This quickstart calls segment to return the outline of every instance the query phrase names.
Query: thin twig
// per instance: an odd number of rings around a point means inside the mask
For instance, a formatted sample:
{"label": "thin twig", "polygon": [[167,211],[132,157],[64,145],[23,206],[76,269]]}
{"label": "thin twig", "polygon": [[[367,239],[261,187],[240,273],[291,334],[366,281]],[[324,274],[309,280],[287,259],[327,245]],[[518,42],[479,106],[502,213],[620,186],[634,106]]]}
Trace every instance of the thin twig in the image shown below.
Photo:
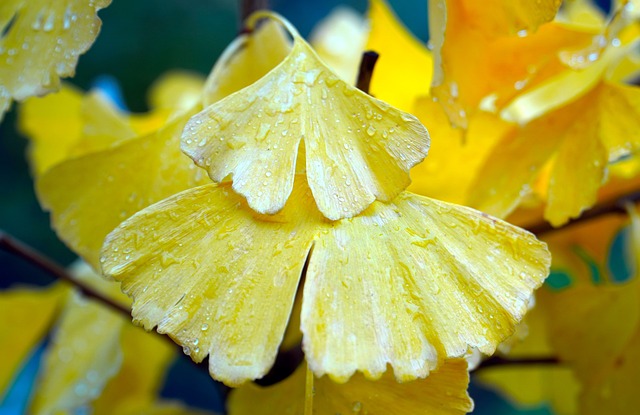
{"label": "thin twig", "polygon": [[623,196],[619,198],[607,201],[596,205],[583,213],[580,217],[571,220],[565,224],[557,228],[555,228],[547,222],[543,222],[527,227],[529,231],[537,235],[540,235],[556,231],[563,230],[569,227],[595,219],[599,217],[611,214],[628,214],[625,205],[629,203],[636,203],[640,201],[640,190]]}
{"label": "thin twig", "polygon": [[10,253],[17,255],[58,279],[76,287],[84,296],[91,298],[105,305],[129,319],[131,318],[131,312],[129,308],[112,300],[101,293],[96,291],[91,287],[75,279],[61,266],[29,246],[5,233],[4,231],[0,230],[0,248]]}
{"label": "thin twig", "polygon": [[475,369],[476,371],[488,368],[502,366],[519,366],[542,365],[553,365],[562,364],[557,357],[535,357],[513,358],[507,358],[499,356],[493,356],[481,362],[479,366]]}
{"label": "thin twig", "polygon": [[363,52],[358,74],[356,83],[356,87],[369,95],[370,84],[375,66],[377,61],[379,57],[378,53],[372,50]]}

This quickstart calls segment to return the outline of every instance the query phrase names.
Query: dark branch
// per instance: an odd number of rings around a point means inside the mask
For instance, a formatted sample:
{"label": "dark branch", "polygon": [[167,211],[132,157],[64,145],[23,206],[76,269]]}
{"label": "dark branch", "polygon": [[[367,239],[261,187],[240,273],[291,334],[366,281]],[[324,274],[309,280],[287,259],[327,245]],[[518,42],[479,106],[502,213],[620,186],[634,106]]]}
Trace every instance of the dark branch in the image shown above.
{"label": "dark branch", "polygon": [[356,83],[356,87],[364,92],[368,94],[370,88],[370,84],[375,66],[377,61],[379,57],[378,53],[374,51],[365,51],[362,56],[357,79]]}
{"label": "dark branch", "polygon": [[94,299],[126,317],[127,319],[131,319],[130,309],[112,300],[88,286],[70,276],[64,268],[42,254],[18,240],[8,235],[0,229],[0,248],[10,253],[17,255],[58,279],[66,282],[75,287],[85,296]]}
{"label": "dark branch", "polygon": [[619,198],[601,203],[586,211],[579,217],[571,220],[561,227],[555,228],[550,224],[546,222],[542,222],[532,226],[526,227],[529,231],[537,235],[563,230],[571,226],[589,221],[599,217],[611,214],[626,214],[627,212],[625,206],[629,203],[635,203],[640,202],[640,191],[624,195]]}
{"label": "dark branch", "polygon": [[481,362],[480,364],[475,370],[480,370],[492,367],[505,366],[519,366],[542,365],[551,365],[562,364],[556,357],[538,357],[516,358],[507,358],[499,356],[493,356]]}
{"label": "dark branch", "polygon": [[241,21],[241,27],[244,21],[248,17],[254,12],[260,10],[264,10],[269,9],[269,0],[242,0],[241,5],[240,15]]}

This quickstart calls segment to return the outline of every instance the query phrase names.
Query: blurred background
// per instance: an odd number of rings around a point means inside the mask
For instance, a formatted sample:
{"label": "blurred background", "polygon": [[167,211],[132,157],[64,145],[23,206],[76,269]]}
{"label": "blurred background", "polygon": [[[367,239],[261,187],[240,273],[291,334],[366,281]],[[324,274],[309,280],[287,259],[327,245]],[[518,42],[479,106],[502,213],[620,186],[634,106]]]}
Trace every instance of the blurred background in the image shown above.
{"label": "blurred background", "polygon": [[[98,85],[120,91],[123,105],[132,112],[143,112],[147,110],[146,94],[149,87],[161,74],[173,69],[189,70],[206,75],[221,52],[235,36],[240,26],[238,1],[230,0],[140,0],[132,1],[114,0],[110,6],[99,14],[103,21],[102,31],[93,47],[80,58],[76,76],[67,81],[87,90]],[[0,125],[0,229],[20,239],[63,265],[69,265],[76,257],[57,238],[50,229],[48,215],[41,210],[37,202],[25,156],[26,141],[16,130],[16,110],[15,105]],[[207,375],[190,364],[184,355],[176,360],[167,378],[162,393],[164,397],[179,399],[195,407],[222,411],[222,392]],[[310,2],[291,0],[272,0],[271,7],[289,19],[305,37],[314,26],[337,6],[347,6],[363,14],[368,6],[366,0],[339,1],[335,0],[321,0]],[[0,289],[22,284],[51,284],[52,278],[31,265],[0,251]],[[527,414],[532,415],[552,414],[547,408],[542,407],[517,409],[493,392],[472,383],[470,392],[476,403],[475,415]],[[397,15],[421,41],[428,41],[427,6],[425,1],[405,0],[388,0]],[[35,354],[14,386],[14,391],[0,402],[0,415],[20,414],[39,362],[39,355]],[[600,5],[607,11],[610,6],[609,1],[599,1]],[[97,200],[97,204],[108,204],[109,200]]]}

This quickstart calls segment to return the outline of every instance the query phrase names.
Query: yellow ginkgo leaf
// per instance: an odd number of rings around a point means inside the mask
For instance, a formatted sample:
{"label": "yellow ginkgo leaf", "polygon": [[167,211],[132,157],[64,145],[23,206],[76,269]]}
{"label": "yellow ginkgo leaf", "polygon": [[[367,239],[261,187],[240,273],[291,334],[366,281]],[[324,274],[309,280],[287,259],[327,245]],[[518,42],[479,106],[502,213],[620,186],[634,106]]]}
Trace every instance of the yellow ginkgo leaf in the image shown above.
{"label": "yellow ginkgo leaf", "polygon": [[0,367],[0,399],[4,394],[7,387],[26,358],[40,340],[42,340],[48,331],[59,306],[63,292],[59,286],[40,290],[24,288],[4,291],[0,293],[0,338],[0,353],[3,357]]}
{"label": "yellow ginkgo leaf", "polygon": [[[213,377],[232,385],[262,377],[272,365],[285,330],[305,260],[311,248],[314,229],[303,224],[321,222],[320,214],[313,209],[286,208],[277,215],[258,217],[227,184],[222,187],[207,185],[186,191],[142,211],[109,235],[101,265],[107,276],[122,281],[122,291],[135,298],[132,310],[133,319],[148,330],[157,326],[159,332],[169,334],[197,363],[209,355],[209,368]],[[309,206],[312,197],[299,185],[292,197],[291,206]],[[314,221],[306,218],[314,214]]]}
{"label": "yellow ginkgo leaf", "polygon": [[208,106],[233,93],[247,87],[261,78],[280,63],[291,52],[291,41],[280,25],[274,21],[266,21],[262,24],[252,29],[250,33],[240,35],[228,46],[216,63],[207,79],[203,94],[203,105]]}
{"label": "yellow ginkgo leaf", "polygon": [[242,387],[232,392],[229,399],[228,407],[230,415],[298,415],[304,413],[305,399],[311,400],[312,411],[309,415],[358,414],[380,415],[384,414],[405,415],[461,415],[473,411],[473,403],[466,391],[469,379],[465,360],[459,359],[448,361],[427,378],[407,383],[397,383],[390,372],[377,381],[371,381],[358,374],[344,384],[337,384],[325,377],[313,380],[313,394],[305,390],[305,377],[306,365],[302,365],[288,378],[279,384],[264,388],[251,384]]}
{"label": "yellow ginkgo leaf", "polygon": [[429,155],[426,159],[411,170],[412,183],[407,190],[422,195],[453,203],[465,204],[470,187],[477,177],[485,159],[499,140],[511,126],[496,115],[484,112],[478,112],[469,118],[469,127],[465,133],[460,129],[452,127],[442,107],[429,97],[420,97],[415,102],[414,113],[429,129],[432,139]]}
{"label": "yellow ginkgo leaf", "polygon": [[[586,381],[580,397],[581,405],[581,415],[598,415],[602,414],[623,415],[634,413],[640,404],[640,396],[637,390],[637,386],[640,381],[640,344],[640,330],[637,330],[620,355],[609,369],[592,377],[591,379]],[[622,314],[619,318],[626,318]]]}
{"label": "yellow ginkgo leaf", "polygon": [[157,129],[166,122],[167,111],[156,111],[143,115],[131,115],[120,111],[109,98],[99,91],[93,91],[83,96],[75,87],[63,84],[61,91],[43,98],[33,98],[26,101],[21,107],[19,121],[21,130],[30,139],[30,161],[37,177],[53,166],[68,159],[99,151],[121,143],[138,135],[143,135]]}
{"label": "yellow ginkgo leaf", "polygon": [[593,0],[569,0],[564,2],[563,6],[559,11],[557,18],[560,21],[565,21],[571,24],[583,26],[589,28],[599,29],[605,26],[606,22],[606,17],[603,11],[596,4]]}
{"label": "yellow ginkgo leaf", "polygon": [[410,32],[393,13],[388,4],[383,0],[371,0],[368,15],[371,27],[366,49],[376,51],[380,56],[377,62],[371,83],[371,91],[372,95],[404,111],[411,111],[416,98],[429,93],[432,78],[433,64],[431,54],[424,44],[413,36]]}
{"label": "yellow ginkgo leaf", "polygon": [[[474,373],[474,379],[496,390],[519,406],[529,407],[549,404],[556,415],[577,415],[577,401],[580,385],[569,367],[558,365],[497,365],[484,368]],[[513,343],[506,354],[511,358],[519,358],[546,357],[553,356],[554,352],[549,343],[544,310],[539,306],[535,306],[526,316],[522,323],[518,327],[517,336],[519,331],[523,332],[520,339],[507,340]]]}
{"label": "yellow ginkgo leaf", "polygon": [[[464,356],[470,346],[492,355],[497,344],[509,336],[526,311],[530,293],[546,279],[550,258],[545,246],[529,233],[471,209],[403,192],[390,204],[377,203],[369,210],[351,221],[338,223],[315,241],[305,281],[301,325],[304,334],[303,347],[309,365],[316,375],[329,374],[334,380],[345,381],[356,369],[371,378],[378,378],[391,363],[398,380],[404,381],[426,376],[443,358]],[[359,315],[358,319],[344,318],[351,315]],[[333,275],[332,270],[339,270],[339,274]]]}
{"label": "yellow ginkgo leaf", "polygon": [[127,414],[135,415],[150,413],[155,413],[150,411],[157,399],[168,369],[176,355],[174,347],[159,336],[142,331],[130,324],[124,324],[120,335],[121,341],[119,345],[122,349],[123,361],[117,374],[109,380],[101,394],[91,405],[93,415]]}
{"label": "yellow ginkgo leaf", "polygon": [[363,16],[349,8],[343,6],[339,6],[334,10],[314,28],[310,36],[310,43],[320,58],[344,81],[351,84],[355,84],[357,78],[360,63],[367,39],[368,27]]}
{"label": "yellow ginkgo leaf", "polygon": [[99,10],[109,5],[112,0],[68,0],[53,2],[46,0],[4,0],[0,12],[0,89],[0,120],[11,99],[23,100],[31,96],[42,95],[58,89],[61,77],[73,76],[79,55],[88,50],[98,34],[101,22],[96,14]]}
{"label": "yellow ginkgo leaf", "polygon": [[[166,126],[152,134],[132,140],[108,150],[93,153],[61,163],[46,172],[35,184],[42,207],[52,212],[52,223],[60,238],[93,267],[99,269],[98,259],[100,248],[106,235],[121,222],[139,210],[157,201],[187,188],[204,183],[208,180],[179,149],[179,136],[185,121],[190,117],[188,113],[175,119]],[[109,209],[97,202],[106,197],[109,201]]]}
{"label": "yellow ginkgo leaf", "polygon": [[356,215],[365,209],[375,200],[389,201],[410,184],[408,170],[426,156],[429,144],[429,134],[416,118],[373,98],[341,80],[323,63],[289,23],[278,16],[266,12],[254,14],[250,24],[263,17],[275,19],[285,25],[294,37],[293,49],[283,62],[254,84],[206,108],[187,123],[182,139],[182,149],[218,183],[231,174],[233,181],[233,189],[245,197],[252,209],[264,214],[274,214],[283,208],[292,190],[299,147],[304,139],[307,179],[319,209],[327,218],[335,220]]}
{"label": "yellow ginkgo leaf", "polygon": [[[532,121],[522,127],[515,126],[504,135],[486,159],[470,192],[468,203],[478,209],[499,217],[504,217],[513,211],[533,187],[538,177],[545,172],[545,167],[549,166],[549,177],[542,185],[546,188],[541,193],[546,199],[544,217],[556,227],[580,215],[582,211],[595,203],[599,189],[604,181],[607,162],[636,151],[640,146],[640,88],[633,86],[622,86],[602,81],[581,97]],[[508,169],[509,175],[503,174]]]}
{"label": "yellow ginkgo leaf", "polygon": [[150,107],[157,109],[166,109],[172,111],[179,110],[187,110],[197,105],[202,98],[202,94],[205,80],[202,75],[193,72],[173,70],[164,74],[154,82],[149,92],[148,99]]}
{"label": "yellow ginkgo leaf", "polygon": [[[258,215],[226,184],[218,187],[212,184],[188,190],[145,209],[122,224],[107,237],[101,261],[105,275],[122,282],[123,291],[133,298],[133,317],[142,326],[169,334],[198,362],[208,355],[211,376],[233,385],[263,376],[272,364],[286,328],[305,260],[309,256],[303,294],[301,324],[305,354],[314,373],[345,381],[357,370],[372,378],[379,378],[391,364],[398,379],[407,380],[424,377],[446,358],[464,356],[470,346],[490,355],[524,315],[530,294],[548,274],[549,256],[545,246],[529,233],[470,209],[402,192],[391,204],[377,203],[356,218],[330,223],[315,209],[311,192],[299,174],[290,201],[278,215]],[[344,317],[358,314],[358,320]]]}
{"label": "yellow ginkgo leaf", "polygon": [[32,168],[37,177],[54,165],[67,158],[71,149],[82,133],[83,123],[80,115],[83,102],[82,93],[71,85],[64,84],[58,94],[53,94],[43,98],[32,98],[27,100],[21,105],[18,119],[20,130],[30,139],[29,154]]}
{"label": "yellow ginkgo leaf", "polygon": [[[597,31],[590,32],[555,23],[541,24],[552,19],[560,3],[556,0],[546,0],[541,2],[500,0],[480,4],[470,0],[442,0],[429,3],[431,36],[434,49],[434,70],[432,95],[439,99],[453,124],[460,127],[467,127],[467,119],[485,100],[492,99],[496,108],[501,108],[515,96],[566,69],[558,55],[559,50],[584,48],[590,45]],[[536,33],[528,34],[537,29]]]}
{"label": "yellow ginkgo leaf", "polygon": [[131,124],[126,114],[115,106],[115,105],[102,91],[90,91],[83,100],[81,108],[80,116],[83,122],[82,134],[67,154],[67,158],[72,158],[106,149],[135,137],[136,133]]}
{"label": "yellow ginkgo leaf", "polygon": [[[640,260],[640,218],[635,207],[627,207],[631,221],[631,236],[627,247],[634,261],[635,274],[632,280],[621,286],[603,287],[607,294],[612,288],[617,290],[618,299],[624,304],[611,304],[607,298],[603,301],[595,301],[589,298],[594,307],[591,311],[593,316],[599,311],[610,321],[610,325],[603,327],[597,326],[591,327],[593,323],[599,323],[601,316],[596,316],[596,321],[574,320],[575,324],[581,328],[580,334],[587,333],[590,329],[598,334],[586,336],[588,340],[595,340],[583,346],[592,353],[581,353],[583,358],[573,361],[578,369],[586,369],[586,358],[596,359],[597,363],[604,363],[582,373],[584,378],[584,386],[581,396],[581,413],[588,415],[595,415],[606,412],[615,415],[633,413],[640,404],[640,397],[634,387],[640,380],[638,368],[640,364],[640,279],[638,279]],[[575,340],[565,337],[565,341],[557,344],[566,357],[566,348]],[[598,342],[606,336],[606,346]],[[571,313],[569,318],[582,316]],[[603,295],[594,291],[593,295]],[[629,333],[630,328],[633,332]]]}
{"label": "yellow ginkgo leaf", "polygon": [[117,304],[130,308],[131,300],[121,292],[119,284],[105,279],[98,275],[94,269],[88,264],[81,260],[77,260],[69,266],[69,274],[74,280],[79,282],[99,293],[105,296]]}
{"label": "yellow ginkgo leaf", "polygon": [[598,286],[587,283],[558,292],[544,292],[540,302],[549,315],[549,337],[556,351],[561,359],[570,363],[579,377],[587,379],[607,366],[614,364],[617,358],[622,354],[630,339],[638,330],[640,319],[640,306],[637,282],[618,286]]}
{"label": "yellow ginkgo leaf", "polygon": [[83,298],[77,292],[71,292],[55,332],[52,343],[48,348],[29,412],[36,415],[71,412],[88,404],[100,394],[107,381],[117,373],[122,362],[122,351],[119,344],[121,327],[127,322],[121,316],[99,304]]}

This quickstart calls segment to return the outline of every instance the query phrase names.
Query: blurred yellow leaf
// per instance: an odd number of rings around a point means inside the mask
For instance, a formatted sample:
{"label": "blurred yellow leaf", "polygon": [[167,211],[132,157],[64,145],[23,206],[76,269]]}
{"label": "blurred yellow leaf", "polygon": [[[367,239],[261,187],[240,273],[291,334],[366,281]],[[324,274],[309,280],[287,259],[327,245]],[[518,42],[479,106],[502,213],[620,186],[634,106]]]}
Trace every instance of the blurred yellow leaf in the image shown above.
{"label": "blurred yellow leaf", "polygon": [[59,89],[60,77],[73,76],[79,55],[87,51],[99,33],[101,22],[96,15],[99,10],[109,5],[112,0],[68,0],[53,2],[46,0],[4,0],[0,10],[0,95],[0,121],[12,99],[23,100],[29,97],[48,93]]}
{"label": "blurred yellow leaf", "polygon": [[[474,373],[474,378],[496,390],[519,407],[524,408],[549,404],[556,415],[577,415],[577,400],[580,389],[580,385],[575,378],[570,368],[552,364],[530,365],[507,365],[488,367]],[[525,317],[519,327],[524,333],[520,339],[509,339],[513,344],[505,354],[510,358],[522,358],[549,357],[555,354],[549,343],[544,311],[539,306],[535,306]]]}
{"label": "blurred yellow leaf", "polygon": [[566,28],[556,24],[542,24],[552,20],[560,4],[560,0],[545,0],[541,2],[493,0],[487,3],[470,0],[440,0],[429,3],[430,26],[435,61],[432,95],[439,99],[453,124],[462,128],[467,128],[467,116],[474,112],[483,99],[492,95],[499,107],[511,97],[537,82],[562,69],[562,64],[556,56],[556,50],[587,45],[591,42],[591,35]]}
{"label": "blurred yellow leaf", "polygon": [[598,191],[605,179],[604,173],[608,162],[637,150],[640,146],[640,88],[600,82],[593,90],[576,100],[520,127],[513,127],[498,143],[486,159],[479,175],[470,193],[468,203],[481,210],[502,218],[511,213],[535,185],[536,179],[545,172],[545,166],[551,160],[548,182],[540,184],[547,189],[543,194],[546,198],[545,218],[556,227],[580,215],[583,210],[593,205],[597,199]]}
{"label": "blurred yellow leaf", "polygon": [[429,130],[432,140],[428,157],[421,163],[414,167],[411,171],[412,184],[407,189],[415,193],[454,203],[465,204],[470,187],[481,173],[483,162],[496,144],[512,125],[502,120],[497,115],[484,112],[477,112],[470,119],[469,127],[466,132],[460,129],[452,127],[443,109],[439,104],[428,97],[420,97],[416,102],[414,113]]}
{"label": "blurred yellow leaf", "polygon": [[56,328],[52,343],[48,347],[34,392],[30,413],[41,414],[67,413],[89,404],[100,395],[107,381],[119,371],[122,360],[122,351],[120,347],[120,332],[126,321],[119,315],[100,304],[82,297],[80,293],[70,292],[64,309]]}
{"label": "blurred yellow leaf", "polygon": [[[131,140],[120,146],[87,155],[58,164],[43,175],[35,184],[41,204],[52,213],[52,223],[59,236],[95,269],[99,269],[98,257],[100,248],[106,235],[126,218],[148,205],[187,188],[206,182],[206,176],[199,173],[187,157],[180,152],[178,139],[185,121],[189,117],[188,112],[152,134]],[[109,208],[98,202],[108,196]]]}
{"label": "blurred yellow leaf", "polygon": [[461,359],[449,360],[427,378],[406,383],[398,383],[389,372],[377,381],[366,380],[362,375],[356,375],[344,384],[338,384],[325,377],[315,379],[312,394],[305,390],[305,379],[306,365],[302,365],[288,378],[276,385],[264,388],[253,384],[246,385],[232,392],[229,399],[229,415],[296,415],[304,413],[305,397],[312,400],[312,414],[322,415],[345,414],[364,414],[375,415],[379,414],[410,415],[426,414],[433,415],[461,415],[473,410],[473,403],[466,391],[469,379],[465,361]]}
{"label": "blurred yellow leaf", "polygon": [[352,10],[343,6],[339,6],[315,27],[310,36],[310,43],[320,58],[344,81],[350,84],[355,84],[363,51],[364,51],[369,29],[364,17]]}
{"label": "blurred yellow leaf", "polygon": [[59,286],[41,289],[22,288],[7,290],[0,292],[0,331],[0,353],[3,362],[0,366],[0,397],[4,395],[6,389],[21,366],[37,344],[43,339],[48,331],[58,309],[63,292]]}
{"label": "blurred yellow leaf", "polygon": [[371,94],[376,97],[404,111],[412,111],[417,97],[427,95],[430,89],[433,67],[431,54],[423,43],[413,36],[410,32],[395,15],[385,0],[370,0],[368,15],[371,26],[366,46],[366,50],[373,50],[381,55],[376,65],[371,83]]}

